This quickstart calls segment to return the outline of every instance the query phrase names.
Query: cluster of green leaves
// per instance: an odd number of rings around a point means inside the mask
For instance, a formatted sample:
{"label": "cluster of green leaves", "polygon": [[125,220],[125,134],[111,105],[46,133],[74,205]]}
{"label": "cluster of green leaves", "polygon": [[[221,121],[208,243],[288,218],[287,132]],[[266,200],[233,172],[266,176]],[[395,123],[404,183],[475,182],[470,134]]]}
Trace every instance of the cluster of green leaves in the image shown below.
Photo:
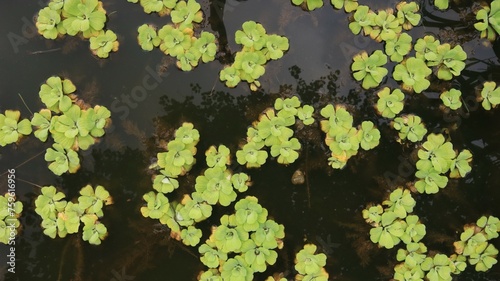
{"label": "cluster of green leaves", "polygon": [[366,51],[363,51],[357,55],[353,57],[353,62],[351,66],[353,73],[354,78],[358,81],[362,81],[362,86],[364,89],[375,88],[382,82],[383,78],[387,75],[388,71],[384,66],[387,62],[387,57],[381,50],[375,50],[369,57]]}
{"label": "cluster of green leaves", "polygon": [[479,99],[482,103],[483,108],[487,110],[490,110],[500,104],[500,88],[496,87],[496,83],[492,81],[487,81],[483,83],[483,87],[481,91]]}
{"label": "cluster of green leaves", "polygon": [[329,275],[324,268],[326,264],[326,255],[323,253],[317,253],[317,249],[316,245],[312,244],[307,244],[296,254],[295,261],[295,270],[299,273],[295,276],[295,280],[308,280],[327,281],[329,276]]}
{"label": "cluster of green leaves", "polygon": [[445,174],[449,172],[449,178],[458,178],[465,177],[471,170],[470,162],[472,161],[472,155],[470,151],[465,149],[458,153],[454,150],[451,142],[445,140],[443,134],[429,134],[426,141],[418,151],[418,155],[419,159],[416,164],[417,170],[415,175],[418,179],[415,183],[416,190],[421,193],[433,194],[438,192],[440,188],[444,188],[448,182],[448,178]]}
{"label": "cluster of green leaves", "polygon": [[198,280],[244,280],[249,281],[253,280],[254,273],[262,272],[266,271],[267,266],[276,263],[277,255],[276,249],[280,249],[283,247],[284,227],[268,217],[268,213],[266,209],[259,204],[257,198],[248,195],[247,197],[238,201],[234,207],[235,213],[228,215],[223,215],[220,219],[220,225],[212,228],[212,232],[209,238],[198,249],[201,256],[200,261],[210,269],[201,273]]}
{"label": "cluster of green leaves", "polygon": [[66,34],[73,36],[80,34],[90,41],[90,50],[100,58],[107,58],[110,52],[117,52],[119,45],[116,34],[110,30],[104,30],[106,20],[106,12],[101,1],[95,0],[51,0],[47,6],[39,11],[36,20],[36,26],[40,35],[46,38],[53,40]]}
{"label": "cluster of green leaves", "polygon": [[462,106],[461,97],[462,94],[460,90],[456,89],[451,89],[441,93],[440,98],[443,102],[444,105],[452,110],[456,110],[460,108]]}
{"label": "cluster of green leaves", "polygon": [[407,114],[409,115],[404,115],[397,117],[391,122],[391,126],[398,131],[399,139],[400,142],[407,139],[412,142],[418,142],[422,140],[427,133],[427,129],[419,116],[411,114]]}
{"label": "cluster of green leaves", "polygon": [[[330,2],[335,9],[340,9],[344,8],[347,13],[354,11],[358,6],[358,0],[330,0]],[[292,0],[292,3],[297,6],[300,6],[303,10],[310,11],[323,7],[323,0]]]}
{"label": "cluster of green leaves", "polygon": [[298,158],[301,145],[298,139],[293,137],[294,132],[290,127],[297,123],[297,118],[305,125],[310,125],[314,123],[313,113],[315,108],[309,105],[302,106],[298,97],[284,98],[286,99],[279,98],[275,100],[274,107],[267,109],[259,116],[259,120],[255,122],[247,129],[247,142],[236,153],[237,162],[241,165],[246,165],[247,168],[257,168],[264,164],[268,156],[268,152],[264,149],[269,146],[271,157],[277,157],[278,163],[287,165],[294,162]]}
{"label": "cluster of green leaves", "polygon": [[105,134],[105,129],[110,123],[111,112],[106,107],[97,105],[92,108],[81,101],[77,100],[77,96],[75,95],[76,87],[69,79],[62,79],[57,76],[52,76],[40,87],[39,96],[41,100],[47,108],[42,109],[34,114],[30,124],[35,128],[34,136],[43,142],[46,142],[50,133],[55,143],[52,148],[48,148],[44,158],[49,163],[49,169],[57,175],[60,175],[66,172],[74,173],[80,168],[80,161],[77,152],[79,149],[86,150]]}
{"label": "cluster of green leaves", "polygon": [[403,92],[399,89],[395,89],[391,91],[390,87],[385,87],[376,93],[379,98],[376,105],[376,109],[381,116],[392,119],[403,110],[404,104],[404,100],[405,96]]}
{"label": "cluster of green leaves", "polygon": [[260,85],[259,79],[265,72],[265,65],[267,61],[280,59],[289,48],[289,42],[286,37],[273,34],[269,35],[261,24],[254,21],[248,21],[243,23],[242,30],[237,30],[235,34],[235,42],[243,46],[242,50],[236,53],[233,64],[229,66],[225,66],[221,71],[219,77],[222,82],[228,87],[232,88],[237,86],[241,80],[246,81],[250,84],[251,90],[255,91]]}
{"label": "cluster of green leaves", "polygon": [[500,0],[495,0],[490,3],[490,6],[483,6],[483,8],[477,11],[476,18],[479,21],[473,25],[477,30],[481,32],[481,38],[486,38],[491,41],[494,42],[497,36],[500,32]]}
{"label": "cluster of green leaves", "polygon": [[9,244],[9,240],[13,239],[19,232],[20,227],[20,223],[19,218],[23,209],[23,205],[21,201],[16,201],[15,195],[14,197],[12,193],[7,193],[3,196],[0,196],[0,243]]}
{"label": "cluster of green leaves", "polygon": [[319,113],[326,119],[320,121],[321,130],[326,133],[325,142],[331,152],[331,156],[328,160],[330,166],[335,169],[340,169],[344,168],[349,158],[357,154],[360,147],[365,150],[371,150],[379,144],[380,136],[380,132],[371,121],[363,121],[361,125],[356,128],[353,127],[353,117],[343,106],[339,105],[335,107],[331,104],[326,105]]}
{"label": "cluster of green leaves", "polygon": [[454,242],[455,251],[460,258],[461,256],[463,261],[467,260],[470,265],[475,265],[475,270],[481,272],[487,271],[489,269],[498,262],[496,258],[498,254],[498,250],[493,245],[487,241],[498,237],[500,229],[500,221],[497,217],[491,216],[483,216],[474,224],[469,224],[464,226],[464,230],[460,236],[460,241]]}
{"label": "cluster of green leaves", "polygon": [[217,48],[215,35],[213,33],[202,31],[199,37],[194,36],[194,27],[203,21],[203,14],[200,4],[194,0],[183,1],[173,0],[128,0],[129,2],[140,3],[146,13],[150,13],[155,12],[161,15],[170,15],[173,24],[168,24],[157,30],[155,26],[148,24],[144,24],[139,27],[137,40],[142,49],[146,51],[151,51],[155,47],[159,47],[162,52],[177,59],[176,66],[183,71],[190,71],[199,64],[200,60],[205,63],[215,60]]}
{"label": "cluster of green leaves", "polygon": [[41,225],[44,230],[43,233],[52,238],[58,236],[63,238],[68,234],[77,233],[82,222],[83,223],[82,234],[82,239],[94,245],[100,245],[102,240],[108,235],[107,228],[98,220],[104,216],[102,209],[104,205],[109,205],[113,203],[112,198],[109,193],[105,188],[99,185],[95,189],[91,186],[87,185],[80,190],[80,195],[77,202],[66,202],[64,193],[58,192],[54,186],[45,186],[41,188],[41,193],[35,201],[35,211],[42,219]]}
{"label": "cluster of green leaves", "polygon": [[32,128],[29,120],[25,119],[19,121],[20,117],[20,111],[14,110],[6,110],[4,115],[0,113],[0,146],[5,146],[9,144],[16,143],[25,135],[31,134]]}

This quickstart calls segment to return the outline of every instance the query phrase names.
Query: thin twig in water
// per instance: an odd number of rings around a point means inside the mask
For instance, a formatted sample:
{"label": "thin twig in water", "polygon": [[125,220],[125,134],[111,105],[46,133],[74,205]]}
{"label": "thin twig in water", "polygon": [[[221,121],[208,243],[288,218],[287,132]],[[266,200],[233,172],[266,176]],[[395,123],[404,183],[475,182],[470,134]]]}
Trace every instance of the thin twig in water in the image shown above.
{"label": "thin twig in water", "polygon": [[19,181],[27,183],[37,187],[41,188],[43,187],[39,185],[29,181],[27,181],[17,177],[16,180]]}
{"label": "thin twig in water", "polygon": [[212,95],[215,88],[218,77],[216,77],[214,81],[213,86],[210,93],[210,97]]}
{"label": "thin twig in water", "polygon": [[[44,150],[42,151],[28,159],[15,167],[12,169],[16,169],[20,167],[28,162],[32,160],[40,155],[46,151]],[[7,171],[0,175],[1,176],[3,176],[9,172]]]}
{"label": "thin twig in water", "polygon": [[25,106],[32,115],[33,115],[33,113],[27,105],[20,93],[18,93],[18,95],[22,101]]}
{"label": "thin twig in water", "polygon": [[53,49],[40,51],[36,51],[28,53],[29,55],[33,55],[42,54],[53,52],[61,50],[61,48],[57,48]]}

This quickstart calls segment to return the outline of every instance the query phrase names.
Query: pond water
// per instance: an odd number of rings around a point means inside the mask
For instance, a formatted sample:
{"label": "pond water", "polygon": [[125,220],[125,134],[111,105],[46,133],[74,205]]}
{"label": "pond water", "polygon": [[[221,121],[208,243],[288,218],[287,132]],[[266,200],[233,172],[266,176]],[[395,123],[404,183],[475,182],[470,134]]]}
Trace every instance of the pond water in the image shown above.
{"label": "pond water", "polygon": [[[141,216],[142,195],[151,190],[151,176],[147,169],[160,149],[156,144],[160,136],[168,135],[184,121],[192,122],[201,135],[195,168],[181,181],[181,192],[192,193],[194,180],[204,169],[204,151],[211,145],[225,144],[234,152],[245,137],[247,127],[278,97],[299,96],[302,101],[319,109],[329,103],[347,104],[356,124],[369,119],[383,132],[380,145],[373,150],[361,153],[350,159],[344,170],[334,170],[327,166],[327,153],[318,127],[312,129],[301,138],[303,148],[299,160],[287,167],[270,160],[261,168],[249,170],[238,165],[232,165],[233,171],[245,171],[251,175],[254,184],[241,196],[254,195],[274,219],[285,226],[285,247],[279,251],[278,262],[263,274],[255,274],[255,280],[263,280],[273,272],[285,272],[292,281],[294,255],[307,242],[315,243],[328,256],[326,268],[332,280],[388,280],[392,277],[397,249],[379,249],[369,241],[369,227],[360,215],[367,204],[381,202],[393,187],[413,180],[412,147],[396,142],[396,132],[374,110],[376,90],[363,90],[350,74],[352,56],[362,50],[371,51],[383,48],[381,44],[360,35],[355,37],[348,28],[348,14],[334,9],[325,1],[325,7],[313,12],[306,12],[292,5],[289,0],[200,1],[206,18],[200,28],[218,33],[220,43],[228,43],[215,62],[201,65],[191,72],[181,72],[161,51],[143,52],[136,41],[137,27],[143,23],[166,24],[170,19],[145,14],[140,6],[123,0],[103,0],[109,17],[107,27],[119,35],[120,49],[106,60],[95,59],[88,49],[88,42],[67,36],[57,41],[46,40],[34,33],[33,18],[44,4],[26,0],[1,0],[0,5],[0,111],[18,109],[24,118],[32,117],[18,93],[33,112],[44,107],[38,97],[39,86],[50,76],[58,75],[71,79],[84,99],[90,103],[103,105],[111,109],[113,125],[100,142],[81,155],[82,166],[78,173],[57,177],[48,170],[43,155],[49,144],[40,142],[31,135],[19,144],[0,148],[0,192],[6,192],[6,169],[16,168],[16,196],[25,204],[21,222],[23,229],[16,241],[16,274],[6,273],[6,246],[0,245],[0,280],[119,280],[195,280],[198,272],[205,269],[196,249],[169,238],[168,230]],[[462,90],[464,99],[469,101],[468,111],[449,116],[440,107],[439,91],[448,85],[435,81],[425,94],[408,95],[403,113],[413,113],[422,117],[429,131],[446,133],[456,149],[469,149],[474,157],[472,171],[465,179],[451,180],[445,189],[434,195],[414,195],[417,201],[415,212],[427,227],[427,235],[423,241],[430,249],[450,255],[464,224],[474,222],[482,215],[500,215],[500,110],[485,111],[475,100],[477,87],[487,80],[500,82],[500,63],[495,52],[500,46],[485,43],[474,29],[469,18],[476,3],[466,2],[445,13],[436,11],[428,1],[419,2],[424,11],[422,25],[410,31],[414,39],[428,33],[439,36],[441,41],[461,45],[468,54],[467,67],[452,83]],[[34,212],[34,201],[39,192],[39,185],[55,185],[65,192],[67,198],[75,198],[80,188],[89,183],[104,185],[114,198],[114,204],[105,208],[103,221],[110,234],[101,246],[91,246],[75,234],[62,238],[52,239],[42,234],[40,217]],[[260,91],[251,93],[245,82],[231,90],[218,80],[220,69],[240,47],[234,41],[234,33],[247,19],[261,22],[268,32],[287,36],[290,41],[290,49],[281,60],[268,62]],[[485,273],[476,273],[472,266],[453,280],[500,280],[500,264]],[[144,96],[134,96],[134,88],[141,85],[144,77],[156,73],[157,85]],[[220,216],[234,209],[217,206],[211,218],[199,225],[207,238],[211,225],[218,224]],[[290,178],[297,169],[306,172],[307,184],[293,185]],[[385,3],[368,2],[372,10],[386,8]],[[388,175],[400,175],[398,180],[388,182]],[[386,79],[387,86],[398,87],[392,79]],[[500,249],[500,238],[491,242]],[[223,13],[214,8],[225,4]]]}

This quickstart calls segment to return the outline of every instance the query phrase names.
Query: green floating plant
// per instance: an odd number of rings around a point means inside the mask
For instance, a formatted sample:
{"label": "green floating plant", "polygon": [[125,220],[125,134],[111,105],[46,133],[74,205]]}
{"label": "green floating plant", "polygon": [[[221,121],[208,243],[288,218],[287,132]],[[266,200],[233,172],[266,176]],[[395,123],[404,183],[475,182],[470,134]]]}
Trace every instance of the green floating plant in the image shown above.
{"label": "green floating plant", "polygon": [[68,35],[75,36],[77,33],[82,32],[85,38],[89,38],[98,34],[104,27],[106,20],[106,12],[102,7],[102,2],[95,0],[66,0],[63,6],[62,14],[65,18],[63,21],[63,25]]}
{"label": "green floating plant", "polygon": [[235,200],[237,196],[233,188],[231,180],[231,174],[229,170],[215,166],[215,167],[206,169],[202,176],[198,176],[196,179],[196,183],[195,185],[196,191],[200,193],[202,198],[209,204],[214,205],[218,203],[224,206],[227,206]]}
{"label": "green floating plant", "polygon": [[308,105],[304,105],[303,107],[297,109],[297,116],[304,124],[305,125],[310,125],[314,123],[314,116],[313,118],[314,109],[312,106]]}
{"label": "green floating plant", "polygon": [[260,150],[262,147],[253,142],[249,142],[242,147],[242,149],[236,152],[237,161],[241,166],[246,164],[247,168],[257,168],[263,165],[266,161],[268,154],[266,150]]}
{"label": "green floating plant", "polygon": [[20,116],[20,111],[6,110],[3,115],[0,112],[0,146],[6,146],[6,145],[18,142],[22,137],[22,136],[31,134],[32,130],[31,124],[28,119],[24,119],[19,122]]}
{"label": "green floating plant", "polygon": [[401,62],[406,55],[411,51],[412,47],[412,37],[406,33],[401,33],[399,36],[392,40],[386,41],[385,46],[385,53],[389,56],[391,61],[396,62]]}
{"label": "green floating plant", "polygon": [[137,39],[139,44],[143,50],[147,51],[151,51],[154,47],[158,47],[161,43],[161,39],[158,35],[156,30],[154,26],[146,24],[142,24],[138,29],[138,34]]}
{"label": "green floating plant", "polygon": [[420,117],[415,115],[410,114],[404,116],[395,118],[393,122],[391,122],[392,127],[399,131],[398,135],[401,141],[407,139],[410,141],[415,142],[421,141],[426,134],[427,130]]}
{"label": "green floating plant", "polygon": [[500,232],[500,221],[497,217],[491,216],[485,217],[487,216],[482,216],[477,220],[476,225],[484,230],[485,233],[488,240],[496,238],[500,237],[499,236],[498,232]]}
{"label": "green floating plant", "polygon": [[480,97],[478,99],[482,102],[481,104],[484,109],[489,110],[496,107],[500,102],[500,88],[496,87],[496,83],[492,81],[487,81],[483,83],[483,87],[480,93]]}
{"label": "green floating plant", "polygon": [[202,231],[193,226],[189,226],[187,229],[183,229],[181,232],[181,236],[182,242],[186,245],[191,246],[195,246],[199,243],[202,236]]}
{"label": "green floating plant", "polygon": [[297,280],[320,280],[324,281],[328,280],[328,274],[323,267],[326,265],[326,255],[322,253],[316,254],[317,250],[316,245],[312,244],[307,244],[296,254],[295,263],[295,268],[299,274],[294,278]]}
{"label": "green floating plant", "polygon": [[402,26],[399,22],[398,18],[393,14],[393,9],[388,9],[386,10],[382,10],[377,13],[374,19],[375,24],[372,29],[370,33],[370,37],[378,42],[384,41],[395,40],[402,30]]}
{"label": "green floating plant", "polygon": [[453,110],[457,110],[458,109],[462,106],[461,97],[461,91],[456,89],[451,89],[448,91],[444,91],[440,96],[440,98],[445,106]]}
{"label": "green floating plant", "polygon": [[239,256],[233,257],[235,258],[230,258],[223,264],[221,272],[221,276],[223,280],[236,280],[249,281],[253,280],[253,271],[250,267],[246,262],[243,257]]}
{"label": "green floating plant", "polygon": [[11,193],[6,193],[4,196],[0,196],[0,243],[7,244],[12,244],[8,242],[15,237],[19,233],[21,226],[19,218],[23,209],[23,205],[21,201],[17,201],[15,196]]}
{"label": "green floating plant", "polygon": [[146,206],[141,207],[140,211],[144,217],[148,217],[154,219],[158,219],[162,220],[166,215],[167,218],[170,210],[170,206],[168,198],[162,193],[156,193],[152,191],[143,195],[143,199],[146,201]]}
{"label": "green floating plant", "polygon": [[384,211],[382,206],[379,203],[378,205],[370,206],[362,210],[362,215],[366,222],[374,226],[378,225],[381,221],[381,216]]}
{"label": "green floating plant", "polygon": [[45,83],[40,86],[39,96],[42,102],[46,105],[48,109],[56,113],[63,112],[67,111],[71,106],[75,97],[72,93],[76,91],[75,85],[68,79],[62,79],[57,76],[52,76],[47,79]]}
{"label": "green floating plant", "polygon": [[352,20],[349,24],[349,29],[356,35],[360,33],[363,28],[364,35],[369,35],[372,31],[375,24],[375,20],[376,14],[372,11],[371,11],[369,7],[365,5],[359,5],[356,10],[353,16]]}
{"label": "green floating plant", "polygon": [[385,211],[381,216],[380,223],[374,227],[370,231],[370,239],[373,243],[377,243],[380,247],[384,247],[388,249],[392,248],[396,245],[400,243],[401,237],[405,234],[405,230],[406,224],[397,218],[397,216],[394,212],[390,211]]}
{"label": "green floating plant", "polygon": [[194,127],[192,123],[185,122],[175,131],[175,139],[171,141],[167,144],[167,152],[161,152],[157,154],[158,162],[158,166],[164,170],[164,175],[168,177],[175,178],[180,175],[183,175],[190,170],[195,163],[196,145],[199,140],[199,132]]}
{"label": "green floating plant", "polygon": [[422,59],[423,60],[427,62],[432,61],[436,61],[438,58],[437,49],[439,45],[440,47],[440,42],[439,40],[434,38],[435,37],[431,35],[427,35],[422,38],[419,38],[416,43],[414,47],[414,48],[416,52],[415,54],[416,58]]}
{"label": "green floating plant", "polygon": [[422,243],[411,242],[406,244],[406,249],[398,249],[396,258],[398,261],[402,261],[405,263],[398,264],[395,269],[394,279],[403,281],[410,280],[416,280],[423,279],[425,275],[424,271],[421,269],[420,265],[425,261],[426,257],[427,247]]}
{"label": "green floating plant", "polygon": [[61,16],[59,10],[53,9],[49,6],[44,8],[39,11],[35,24],[39,33],[47,39],[56,39],[60,34],[64,34],[65,30],[61,24]]}
{"label": "green floating plant", "polygon": [[[399,218],[403,219],[407,217],[407,214],[412,213],[415,206],[416,202],[411,195],[410,190],[400,187],[391,192],[388,199],[382,202],[383,205],[387,206],[386,210],[393,212]],[[377,207],[377,213],[382,208]]]}
{"label": "green floating plant", "polygon": [[379,98],[376,105],[376,109],[381,116],[388,118],[393,118],[403,110],[404,105],[404,101],[405,95],[401,90],[397,89],[392,90],[388,87],[385,87],[376,94]]}
{"label": "green floating plant", "polygon": [[449,281],[453,280],[451,275],[455,268],[454,264],[449,257],[443,254],[437,254],[433,257],[427,257],[421,265],[422,270],[427,271],[426,277],[427,277],[429,281],[445,281],[445,280]]}
{"label": "green floating plant", "polygon": [[190,0],[186,1],[178,1],[171,13],[172,22],[181,26],[191,28],[193,27],[193,23],[200,23],[203,19],[203,13],[201,10],[201,5],[194,0]]}
{"label": "green floating plant", "polygon": [[416,163],[422,162],[430,163],[432,168],[436,171],[440,173],[445,173],[449,170],[452,159],[456,158],[456,153],[453,149],[452,143],[445,140],[444,136],[441,134],[429,134],[427,137],[427,141],[423,143],[422,148],[424,149],[419,149],[418,154],[420,160]]}
{"label": "green floating plant", "polygon": [[31,121],[31,125],[37,129],[34,132],[35,137],[39,139],[40,141],[45,142],[49,136],[49,132],[51,124],[52,114],[51,110],[47,109],[41,109],[40,112],[35,112]]}
{"label": "green floating plant", "polygon": [[90,37],[89,42],[90,40],[90,48],[93,54],[101,58],[108,58],[110,52],[114,52],[118,51],[119,46],[119,42],[117,40],[117,35],[113,31],[109,30],[104,31],[103,30],[96,36]]}
{"label": "green floating plant", "polygon": [[397,12],[397,17],[399,22],[405,30],[409,30],[413,27],[419,25],[421,19],[421,15],[419,14],[418,13],[420,7],[419,6],[416,2],[411,2],[401,1],[403,2],[399,2],[396,6]]}
{"label": "green floating plant", "polygon": [[425,90],[430,86],[430,81],[426,78],[433,72],[426,64],[422,59],[411,57],[402,62],[397,65],[394,70],[393,75],[394,80],[403,82],[402,88],[408,91],[415,91],[416,93],[420,93]]}
{"label": "green floating plant", "polygon": [[81,195],[78,199],[78,201],[80,208],[84,209],[87,214],[94,214],[99,218],[103,216],[103,212],[102,209],[104,205],[109,205],[113,203],[112,198],[107,190],[102,186],[98,185],[94,190],[91,185],[87,185],[80,190],[80,195]]}
{"label": "green floating plant", "polygon": [[436,47],[437,57],[433,60],[428,61],[427,64],[429,66],[438,66],[437,75],[438,78],[444,80],[451,80],[455,76],[459,76],[461,72],[465,67],[465,62],[464,62],[467,57],[467,55],[460,45],[458,45],[453,48],[451,48],[450,44],[442,44]]}
{"label": "green floating plant", "polygon": [[78,154],[74,150],[68,149],[63,148],[59,143],[55,143],[52,148],[48,148],[45,155],[45,161],[50,162],[49,169],[55,174],[59,176],[67,172],[72,173],[76,173],[80,167],[80,160]]}
{"label": "green floating plant", "polygon": [[470,151],[466,149],[464,149],[458,154],[456,158],[454,158],[450,164],[450,172],[449,177],[452,178],[464,178],[472,169],[471,165],[470,167],[470,163],[472,160],[472,155]]}
{"label": "green floating plant", "polygon": [[360,144],[361,148],[365,150],[369,150],[374,148],[379,145],[380,136],[380,132],[371,121],[363,121],[361,125],[361,127],[358,131],[358,137]]}
{"label": "green floating plant", "polygon": [[445,10],[448,9],[449,5],[449,0],[434,0],[434,4],[437,8],[441,10]]}
{"label": "green floating plant", "polygon": [[364,51],[357,55],[353,57],[353,62],[351,66],[353,73],[354,78],[358,81],[362,81],[362,88],[367,89],[377,87],[382,81],[385,76],[387,75],[388,71],[384,66],[387,62],[387,57],[381,50],[375,50],[370,56]]}
{"label": "green floating plant", "polygon": [[474,26],[477,30],[481,32],[481,38],[486,38],[491,41],[494,41],[500,32],[500,1],[496,0],[491,2],[489,7],[487,6],[484,7],[478,11],[477,10],[476,18],[479,22],[475,23]]}
{"label": "green floating plant", "polygon": [[323,0],[292,0],[292,3],[295,5],[303,7],[303,8],[308,10],[311,11],[315,9],[320,8],[323,6]]}
{"label": "green floating plant", "polygon": [[349,13],[355,11],[358,7],[358,0],[331,0],[331,4],[333,5],[335,9],[340,9],[344,8],[345,12]]}
{"label": "green floating plant", "polygon": [[81,220],[84,223],[82,239],[89,242],[91,244],[96,245],[100,245],[102,240],[106,238],[108,234],[107,229],[104,224],[100,223],[97,219],[96,215],[87,214],[82,217]]}

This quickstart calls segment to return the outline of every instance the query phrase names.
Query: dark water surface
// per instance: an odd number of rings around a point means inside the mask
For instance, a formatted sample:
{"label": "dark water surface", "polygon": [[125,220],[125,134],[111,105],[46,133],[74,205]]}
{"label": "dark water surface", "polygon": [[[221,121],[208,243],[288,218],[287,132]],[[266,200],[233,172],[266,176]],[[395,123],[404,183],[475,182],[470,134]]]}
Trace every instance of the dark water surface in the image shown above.
{"label": "dark water surface", "polygon": [[[32,117],[17,94],[22,95],[31,111],[38,111],[43,106],[38,97],[39,86],[50,76],[59,75],[72,80],[81,96],[90,103],[103,105],[112,110],[113,126],[99,143],[81,155],[82,168],[76,174],[57,177],[49,171],[42,155],[50,143],[41,143],[31,135],[18,145],[1,148],[0,173],[24,163],[15,170],[18,178],[16,193],[25,206],[21,220],[24,229],[16,241],[16,274],[0,273],[0,279],[25,281],[70,280],[194,280],[199,271],[204,269],[196,249],[168,238],[168,231],[140,214],[142,195],[153,188],[147,168],[159,150],[155,137],[169,134],[184,121],[192,122],[201,134],[196,165],[187,177],[181,179],[181,192],[192,193],[195,179],[204,169],[204,152],[210,145],[223,143],[235,151],[245,136],[246,129],[264,108],[271,107],[275,98],[297,95],[306,103],[320,108],[330,102],[347,104],[357,126],[363,120],[372,120],[383,133],[378,148],[352,157],[343,171],[333,170],[326,165],[326,154],[319,128],[310,129],[301,138],[303,148],[299,160],[287,168],[269,159],[263,168],[248,170],[235,164],[233,169],[249,172],[255,184],[244,195],[255,195],[273,218],[286,227],[285,247],[279,253],[278,263],[263,274],[255,274],[255,280],[263,280],[274,272],[284,272],[292,280],[294,255],[306,241],[317,244],[328,256],[326,269],[332,280],[388,280],[392,277],[397,249],[379,249],[369,241],[369,227],[361,218],[361,211],[369,202],[380,203],[392,188],[384,176],[389,173],[401,176],[400,184],[413,180],[414,164],[408,164],[413,148],[396,143],[396,132],[389,127],[387,120],[377,116],[374,107],[376,90],[365,91],[350,75],[349,67],[353,55],[362,49],[372,52],[383,45],[361,36],[353,36],[349,30],[347,13],[333,9],[326,1],[324,8],[309,13],[291,5],[290,0],[269,0],[227,1],[224,14],[210,14],[210,6],[223,1],[201,1],[206,18],[201,28],[218,33],[220,42],[228,41],[227,52],[220,52],[217,61],[199,66],[188,74],[177,70],[159,50],[144,53],[136,42],[137,27],[143,23],[165,24],[169,19],[145,14],[139,5],[120,0],[103,0],[109,16],[107,27],[119,35],[120,49],[107,60],[95,59],[88,49],[88,42],[68,36],[61,40],[51,41],[33,33],[32,19],[41,7],[36,1],[18,0],[1,0],[0,5],[0,110],[19,109],[23,118]],[[430,249],[450,255],[464,224],[473,222],[482,215],[500,216],[500,109],[487,112],[474,102],[476,87],[486,80],[500,82],[499,60],[492,45],[485,45],[472,25],[470,3],[444,13],[438,12],[427,2],[421,2],[425,11],[423,25],[410,31],[414,39],[428,33],[439,36],[442,43],[460,44],[469,55],[468,66],[452,84],[462,90],[464,99],[470,100],[469,111],[449,116],[440,109],[439,91],[450,84],[435,82],[425,95],[407,95],[404,113],[415,113],[422,117],[430,132],[446,130],[456,149],[470,149],[474,156],[472,173],[464,179],[451,180],[446,188],[435,195],[414,195],[417,201],[415,212],[427,227],[427,236],[422,240]],[[53,239],[43,235],[39,218],[34,211],[34,201],[39,192],[37,185],[54,185],[64,191],[68,199],[76,198],[81,187],[89,183],[104,185],[114,198],[115,204],[105,208],[102,222],[108,227],[109,237],[99,246],[90,245],[75,234]],[[284,35],[290,39],[290,50],[281,60],[268,62],[259,92],[250,93],[247,84],[241,83],[236,89],[228,89],[217,79],[224,64],[240,47],[234,43],[234,33],[247,19],[261,22],[268,32]],[[126,101],[144,78],[161,68],[164,74],[157,86],[143,98]],[[500,265],[485,273],[476,273],[471,266],[454,280],[500,280]],[[206,239],[211,224],[218,224],[219,217],[233,209],[218,206],[209,220],[200,224]],[[306,171],[308,184],[292,186],[290,179],[296,168]],[[2,244],[0,260],[4,271],[7,248]],[[0,192],[5,192],[7,179],[2,174]],[[372,9],[386,8],[383,3],[373,3]],[[391,78],[386,80],[388,86],[398,86]],[[491,241],[500,249],[500,239]],[[387,67],[392,74],[393,63]]]}

